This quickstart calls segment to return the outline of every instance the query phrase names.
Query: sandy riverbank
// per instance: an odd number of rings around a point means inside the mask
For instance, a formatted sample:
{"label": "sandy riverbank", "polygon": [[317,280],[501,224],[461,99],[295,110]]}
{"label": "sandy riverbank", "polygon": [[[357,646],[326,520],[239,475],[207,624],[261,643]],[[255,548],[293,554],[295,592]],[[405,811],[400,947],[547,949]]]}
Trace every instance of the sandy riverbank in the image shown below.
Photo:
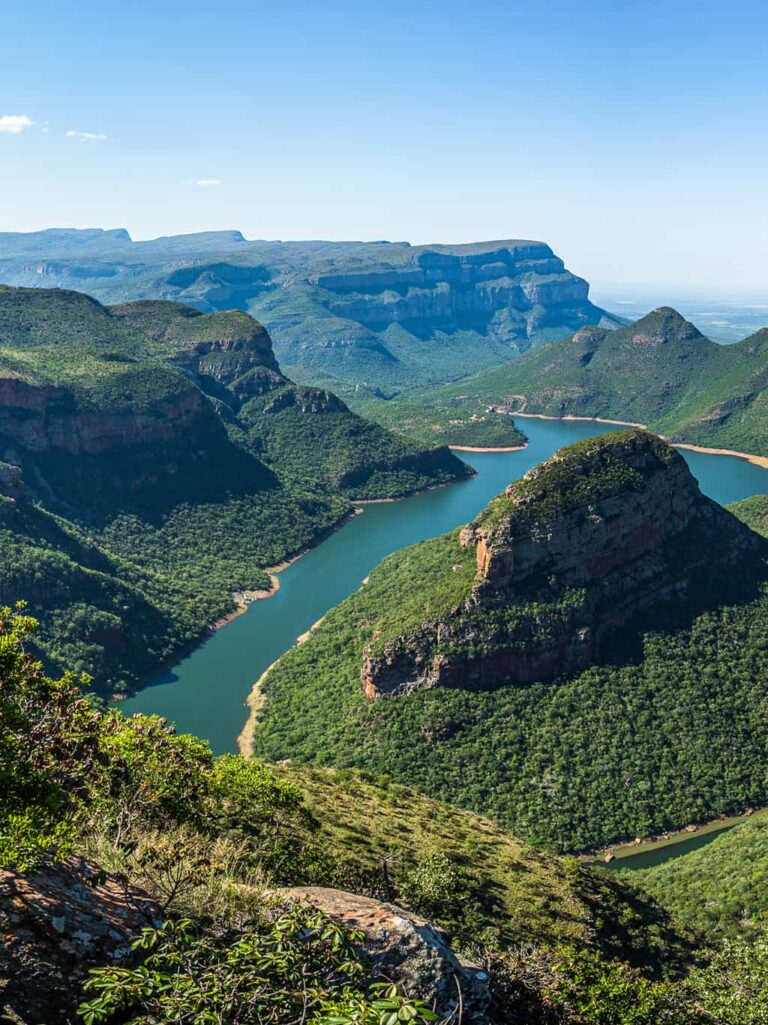
{"label": "sandy riverbank", "polygon": [[513,412],[509,414],[514,418],[518,417],[538,419],[554,421],[563,421],[594,422],[612,425],[648,429],[647,425],[641,423],[597,417],[592,417],[569,415],[559,416],[520,412]]}
{"label": "sandy riverbank", "polygon": [[760,808],[749,808],[740,814],[728,816],[724,815],[703,823],[692,824],[676,830],[670,830],[654,836],[646,836],[635,841],[610,845],[581,856],[581,860],[589,862],[609,862],[618,868],[622,862],[652,852],[662,851],[668,848],[674,848],[695,838],[728,830],[748,820],[751,816],[765,810]]}
{"label": "sandy riverbank", "polygon": [[[237,740],[239,752],[244,757],[252,756],[253,735],[257,720],[265,699],[261,689],[264,680],[275,665],[284,657],[285,653],[279,657],[261,675],[252,688],[245,702],[248,709],[248,716],[245,724]],[[296,639],[295,646],[299,646],[309,639],[312,633],[323,621],[326,615],[323,615],[305,632]]]}
{"label": "sandy riverbank", "polygon": [[499,447],[468,446],[449,444],[450,450],[457,451],[482,453],[487,452],[508,452],[524,450],[527,447],[527,443],[522,445]]}
{"label": "sandy riverbank", "polygon": [[[704,454],[729,456],[746,460],[768,470],[768,457],[728,449],[707,447],[694,444],[674,441],[669,443],[675,448],[698,452]],[[593,422],[649,430],[647,424],[596,417],[582,417],[571,415],[559,416],[517,412],[510,414],[514,417],[531,418],[554,421],[564,420],[586,422]],[[482,451],[494,451],[494,449],[487,449]],[[660,434],[663,440],[669,440]]]}
{"label": "sandy riverbank", "polygon": [[270,580],[270,588],[257,591],[244,591],[236,592],[233,596],[237,606],[234,610],[218,619],[208,629],[215,630],[225,626],[247,611],[254,602],[272,597],[280,588],[280,580],[278,574],[286,569],[331,535],[342,528],[349,520],[363,512],[362,508],[354,508],[347,513],[331,527],[321,533],[312,543],[277,565],[265,568]]}
{"label": "sandy riverbank", "polygon": [[760,456],[741,452],[734,450],[704,447],[688,443],[676,442],[670,442],[675,448],[688,450],[706,454],[729,456],[743,459],[748,461],[763,468],[768,469],[768,457]]}
{"label": "sandy riverbank", "polygon": [[237,739],[239,753],[244,757],[251,757],[253,745],[253,734],[258,717],[265,700],[261,688],[262,682],[277,663],[277,658],[264,672],[256,682],[248,695],[245,702],[248,709],[248,716],[241,732]]}

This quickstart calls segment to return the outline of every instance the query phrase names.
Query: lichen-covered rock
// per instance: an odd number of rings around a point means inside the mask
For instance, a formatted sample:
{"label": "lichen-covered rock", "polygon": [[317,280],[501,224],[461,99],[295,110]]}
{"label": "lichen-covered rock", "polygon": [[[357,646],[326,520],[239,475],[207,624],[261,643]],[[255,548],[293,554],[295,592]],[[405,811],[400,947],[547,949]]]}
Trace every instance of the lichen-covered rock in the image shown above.
{"label": "lichen-covered rock", "polygon": [[362,692],[369,698],[440,686],[482,690],[508,683],[528,683],[582,670],[599,658],[611,636],[652,608],[684,604],[700,588],[749,568],[764,541],[719,505],[702,495],[682,456],[662,440],[637,429],[605,435],[566,448],[507,488],[476,520],[461,531],[457,542],[466,549],[474,546],[477,574],[463,601],[438,620],[427,619],[419,629],[366,650],[361,671]]}
{"label": "lichen-covered rock", "polygon": [[298,887],[281,890],[280,895],[294,902],[312,905],[350,930],[362,933],[359,948],[373,975],[381,981],[397,982],[410,995],[420,998],[442,1016],[454,1015],[458,1021],[460,1008],[463,1023],[479,1025],[487,1020],[485,1013],[490,1003],[489,977],[484,970],[466,960],[453,950],[446,935],[426,919],[392,904],[330,888],[320,887]]}
{"label": "lichen-covered rock", "polygon": [[160,925],[161,909],[143,892],[105,874],[96,866],[79,857],[73,857],[60,864],[46,867],[31,875],[22,875],[9,870],[0,870],[0,1007],[10,1007],[17,1017],[31,1025],[70,1021],[70,1014],[81,998],[80,985],[91,967],[127,963],[132,959],[131,942],[145,927]]}

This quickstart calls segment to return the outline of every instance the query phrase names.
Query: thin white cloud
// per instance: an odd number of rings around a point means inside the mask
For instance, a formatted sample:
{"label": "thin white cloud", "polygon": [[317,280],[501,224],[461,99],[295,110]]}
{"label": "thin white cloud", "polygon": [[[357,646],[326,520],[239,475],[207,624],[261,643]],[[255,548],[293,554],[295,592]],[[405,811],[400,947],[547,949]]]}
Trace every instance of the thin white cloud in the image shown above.
{"label": "thin white cloud", "polygon": [[15,134],[19,134],[25,129],[34,125],[34,121],[25,115],[4,115],[0,117],[0,132]]}
{"label": "thin white cloud", "polygon": [[106,141],[108,138],[107,134],[101,133],[83,132],[70,130],[66,132],[66,137],[85,141]]}
{"label": "thin white cloud", "polygon": [[198,187],[215,187],[220,186],[223,184],[222,180],[215,178],[201,178],[192,180],[192,184]]}

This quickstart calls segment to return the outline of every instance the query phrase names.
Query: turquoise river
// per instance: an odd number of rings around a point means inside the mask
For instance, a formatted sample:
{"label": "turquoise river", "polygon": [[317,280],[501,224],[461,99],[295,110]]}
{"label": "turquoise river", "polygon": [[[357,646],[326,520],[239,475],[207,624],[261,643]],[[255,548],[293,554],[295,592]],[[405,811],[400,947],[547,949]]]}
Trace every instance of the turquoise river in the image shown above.
{"label": "turquoise river", "polygon": [[[530,439],[526,449],[510,452],[460,453],[477,471],[475,478],[399,501],[367,504],[364,511],[280,573],[280,588],[272,597],[255,603],[147,687],[120,706],[127,713],[156,713],[175,723],[180,732],[190,732],[209,740],[216,753],[236,750],[236,741],[246,719],[245,699],[259,676],[326,612],[359,587],[366,576],[384,556],[407,545],[435,536],[472,519],[502,488],[563,446],[615,428],[593,422],[526,420],[522,424]],[[723,504],[759,493],[768,493],[768,471],[739,458],[685,451],[685,455],[704,492]]]}

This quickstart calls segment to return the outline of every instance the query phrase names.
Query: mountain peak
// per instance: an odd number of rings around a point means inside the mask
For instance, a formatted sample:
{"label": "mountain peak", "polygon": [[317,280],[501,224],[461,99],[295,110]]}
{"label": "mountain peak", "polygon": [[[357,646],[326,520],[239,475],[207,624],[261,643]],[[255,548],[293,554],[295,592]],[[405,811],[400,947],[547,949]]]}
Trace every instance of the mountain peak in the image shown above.
{"label": "mountain peak", "polygon": [[[600,659],[611,637],[660,605],[678,606],[737,565],[746,567],[748,558],[763,542],[727,512],[702,495],[682,456],[660,438],[639,429],[589,439],[564,449],[508,487],[474,522],[463,529],[439,566],[421,581],[401,581],[397,589],[403,606],[419,606],[424,612],[412,631],[394,633],[383,623],[362,657],[361,683],[368,698],[439,686],[485,691],[506,684],[527,684],[582,670]],[[426,615],[436,607],[436,594],[451,595],[438,614]]]}
{"label": "mountain peak", "polygon": [[631,341],[635,344],[643,344],[658,345],[673,341],[691,341],[705,338],[695,325],[688,321],[675,309],[666,306],[655,309],[626,329],[631,334]]}

